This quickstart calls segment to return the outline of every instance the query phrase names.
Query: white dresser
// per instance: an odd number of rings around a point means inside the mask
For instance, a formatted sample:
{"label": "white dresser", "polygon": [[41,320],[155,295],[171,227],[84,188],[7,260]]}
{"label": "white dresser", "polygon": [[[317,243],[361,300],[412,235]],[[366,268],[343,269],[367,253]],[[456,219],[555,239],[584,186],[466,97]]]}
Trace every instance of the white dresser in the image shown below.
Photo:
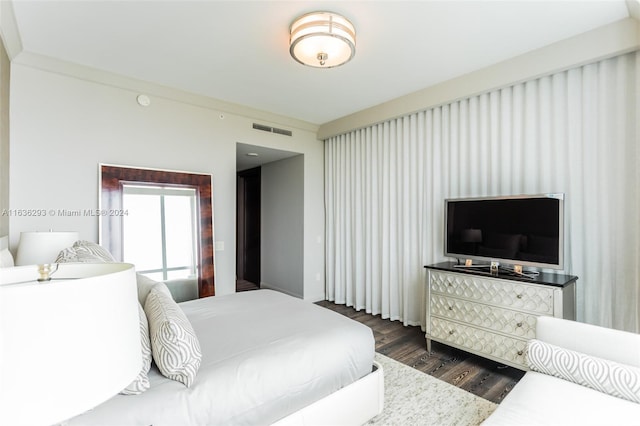
{"label": "white dresser", "polygon": [[431,341],[434,340],[526,371],[526,344],[529,339],[535,338],[536,317],[549,316],[575,320],[575,288],[577,277],[558,274],[542,273],[533,279],[508,275],[487,273],[454,268],[451,261],[427,266],[426,331],[427,350],[431,353]]}

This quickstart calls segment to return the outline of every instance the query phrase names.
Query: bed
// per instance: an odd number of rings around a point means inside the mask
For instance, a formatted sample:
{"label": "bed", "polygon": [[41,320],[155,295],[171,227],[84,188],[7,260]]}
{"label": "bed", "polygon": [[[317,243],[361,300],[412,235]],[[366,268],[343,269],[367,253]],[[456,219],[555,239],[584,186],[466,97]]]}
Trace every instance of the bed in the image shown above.
{"label": "bed", "polygon": [[[362,424],[383,410],[384,383],[382,367],[374,361],[374,338],[370,328],[327,309],[271,290],[258,290],[176,303],[168,287],[138,274],[137,278],[141,339],[147,342],[147,351],[142,343],[142,373],[122,392],[130,392],[134,383],[140,384],[140,378],[144,376],[144,387],[133,395],[118,394],[95,408],[62,423],[69,425],[223,425],[276,424],[280,426],[316,424]],[[149,299],[160,300],[163,293],[167,304],[163,306],[182,317],[198,344],[198,368],[186,385],[162,373],[154,363],[149,371],[153,341],[153,324],[154,309],[148,310]],[[97,244],[78,240],[73,246],[62,250],[56,259],[55,263],[99,263],[116,261],[109,253]],[[6,237],[0,237],[0,267],[13,267],[13,261]],[[118,315],[118,307],[114,305],[113,314]],[[155,345],[152,358],[157,362]],[[64,393],[51,398],[65,398]]]}
{"label": "bed", "polygon": [[257,290],[184,302],[178,305],[187,316],[200,342],[202,361],[196,377],[190,387],[164,377],[153,365],[149,374],[150,388],[139,395],[118,395],[89,411],[66,422],[70,425],[172,425],[263,424],[361,424],[382,411],[384,386],[381,367],[374,362],[374,339],[370,328],[319,306],[270,290]]}

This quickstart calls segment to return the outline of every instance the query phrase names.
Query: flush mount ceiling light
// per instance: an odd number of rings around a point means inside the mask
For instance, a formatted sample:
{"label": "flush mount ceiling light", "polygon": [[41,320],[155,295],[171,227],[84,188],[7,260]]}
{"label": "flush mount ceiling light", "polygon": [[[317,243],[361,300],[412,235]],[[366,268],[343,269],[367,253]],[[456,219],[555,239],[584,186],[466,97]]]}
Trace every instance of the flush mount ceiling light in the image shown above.
{"label": "flush mount ceiling light", "polygon": [[351,60],[355,54],[355,28],[349,20],[338,14],[330,12],[312,12],[296,19],[290,26],[290,54],[297,61],[304,65],[320,68],[329,68],[339,66]]}

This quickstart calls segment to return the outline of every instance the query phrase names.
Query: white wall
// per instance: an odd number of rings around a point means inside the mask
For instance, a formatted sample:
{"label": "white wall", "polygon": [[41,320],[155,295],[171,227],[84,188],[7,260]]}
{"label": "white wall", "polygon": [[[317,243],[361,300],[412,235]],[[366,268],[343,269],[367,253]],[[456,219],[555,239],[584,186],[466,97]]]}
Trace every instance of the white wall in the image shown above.
{"label": "white wall", "polygon": [[263,165],[261,171],[261,286],[278,290],[288,294],[303,298],[304,294],[302,261],[304,256],[303,239],[304,223],[303,219],[304,207],[304,186],[302,177],[304,176],[304,156],[300,155]]}
{"label": "white wall", "polygon": [[[225,250],[215,252],[216,295],[235,292],[235,250],[236,142],[244,143],[303,153],[305,158],[304,179],[304,242],[305,246],[304,271],[304,284],[311,294],[324,296],[324,283],[314,280],[317,273],[325,274],[323,245],[317,243],[317,236],[324,234],[323,195],[323,143],[317,140],[313,128],[305,129],[304,123],[293,129],[293,137],[265,133],[250,128],[255,118],[236,106],[232,113],[208,107],[206,99],[119,77],[104,78],[105,73],[90,73],[78,68],[80,77],[57,72],[46,71],[13,60],[11,80],[11,136],[10,205],[12,209],[43,209],[47,211],[95,209],[98,205],[98,163],[103,163],[206,173],[213,174],[214,239],[225,243]],[[98,220],[94,217],[62,217],[56,213],[40,217],[12,217],[10,221],[10,245],[15,249],[21,231],[48,230],[76,230],[82,239],[98,241]],[[153,101],[147,108],[137,105],[136,96],[143,90]],[[258,122],[291,128],[292,120],[283,118],[282,122]],[[71,66],[58,66],[62,70],[75,69]],[[97,75],[104,83],[94,81]]]}

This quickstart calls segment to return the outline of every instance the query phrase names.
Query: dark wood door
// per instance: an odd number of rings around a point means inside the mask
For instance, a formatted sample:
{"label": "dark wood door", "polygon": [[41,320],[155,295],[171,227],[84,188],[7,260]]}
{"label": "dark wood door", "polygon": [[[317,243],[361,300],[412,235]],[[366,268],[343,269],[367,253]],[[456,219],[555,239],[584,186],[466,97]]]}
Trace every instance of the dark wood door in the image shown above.
{"label": "dark wood door", "polygon": [[238,172],[237,179],[237,279],[250,282],[260,286],[260,242],[261,200],[261,168],[252,169]]}

